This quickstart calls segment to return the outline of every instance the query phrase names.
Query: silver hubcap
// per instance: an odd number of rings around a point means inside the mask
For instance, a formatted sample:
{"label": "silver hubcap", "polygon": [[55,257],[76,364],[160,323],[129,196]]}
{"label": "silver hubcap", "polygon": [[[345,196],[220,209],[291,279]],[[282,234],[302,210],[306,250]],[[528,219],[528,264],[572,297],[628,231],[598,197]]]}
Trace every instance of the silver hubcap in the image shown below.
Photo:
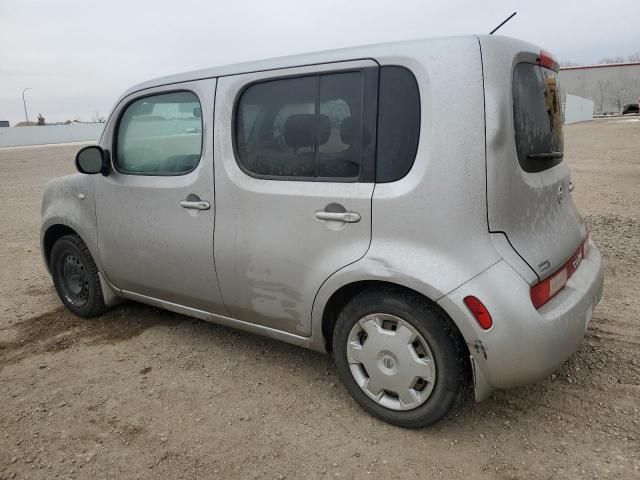
{"label": "silver hubcap", "polygon": [[354,325],[348,337],[347,358],[353,378],[363,391],[372,399],[384,407],[395,410],[408,410],[416,408],[425,402],[432,392],[436,378],[436,369],[432,354],[427,343],[417,330],[409,323],[394,315],[378,313],[365,316]]}

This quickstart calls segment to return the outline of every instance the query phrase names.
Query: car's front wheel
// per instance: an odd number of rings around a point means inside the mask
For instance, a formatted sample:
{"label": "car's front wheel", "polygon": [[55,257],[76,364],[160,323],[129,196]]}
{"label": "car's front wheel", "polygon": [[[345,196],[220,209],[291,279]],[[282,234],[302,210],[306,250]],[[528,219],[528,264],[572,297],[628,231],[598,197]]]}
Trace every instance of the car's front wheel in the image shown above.
{"label": "car's front wheel", "polygon": [[56,290],[61,300],[70,311],[82,317],[93,317],[102,313],[106,310],[97,267],[86,245],[78,235],[73,234],[64,236],[58,239],[53,246],[50,257],[50,269]]}
{"label": "car's front wheel", "polygon": [[466,360],[460,339],[453,327],[440,312],[420,296],[392,288],[385,288],[366,291],[353,298],[338,316],[333,338],[334,356],[338,371],[346,387],[358,403],[368,412],[386,422],[402,427],[415,428],[427,426],[442,418],[452,407],[466,385]]}

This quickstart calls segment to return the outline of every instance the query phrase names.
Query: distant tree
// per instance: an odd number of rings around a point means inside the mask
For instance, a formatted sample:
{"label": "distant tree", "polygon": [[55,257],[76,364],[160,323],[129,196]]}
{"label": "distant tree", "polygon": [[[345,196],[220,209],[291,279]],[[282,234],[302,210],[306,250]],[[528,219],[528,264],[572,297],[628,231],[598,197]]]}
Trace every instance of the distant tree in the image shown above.
{"label": "distant tree", "polygon": [[37,120],[37,124],[38,126],[42,126],[46,125],[46,121],[44,116],[40,113],[38,113]]}
{"label": "distant tree", "polygon": [[560,67],[569,67],[578,66],[578,64],[574,62],[570,61],[566,61],[564,60],[559,62]]}
{"label": "distant tree", "polygon": [[584,78],[582,78],[579,84],[575,86],[574,90],[571,93],[578,96],[585,98],[587,97],[587,90]]}
{"label": "distant tree", "polygon": [[598,63],[601,64],[612,64],[625,63],[626,61],[625,57],[621,56],[617,56],[613,57],[606,57],[601,59]]}
{"label": "distant tree", "polygon": [[68,125],[72,123],[72,122],[71,120],[67,120],[63,123],[66,125]]}
{"label": "distant tree", "polygon": [[[622,56],[618,56],[608,57],[601,58],[598,64],[615,64],[631,62],[632,63],[636,62],[640,62],[640,51],[628,55],[627,57]],[[561,62],[561,66],[565,66],[562,64]]]}
{"label": "distant tree", "polygon": [[93,122],[96,123],[105,123],[106,119],[103,115],[97,112],[93,114]]}
{"label": "distant tree", "polygon": [[610,82],[608,81],[600,80],[596,86],[597,92],[596,98],[598,103],[598,112],[603,113],[604,108],[606,101],[609,96]]}
{"label": "distant tree", "polygon": [[630,62],[640,62],[640,51],[632,54],[627,57],[627,61]]}
{"label": "distant tree", "polygon": [[622,83],[616,83],[610,90],[609,97],[611,101],[618,109],[618,114],[621,114],[622,108],[629,99],[629,92],[626,86]]}

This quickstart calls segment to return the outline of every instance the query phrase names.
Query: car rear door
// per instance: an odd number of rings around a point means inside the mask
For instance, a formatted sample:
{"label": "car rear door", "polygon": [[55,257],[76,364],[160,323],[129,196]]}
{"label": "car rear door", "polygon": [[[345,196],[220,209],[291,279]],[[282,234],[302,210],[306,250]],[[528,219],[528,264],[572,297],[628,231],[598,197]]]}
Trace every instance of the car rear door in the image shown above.
{"label": "car rear door", "polygon": [[568,167],[564,161],[563,122],[556,64],[552,58],[531,45],[505,38],[481,37],[485,84],[487,147],[487,194],[489,230],[494,233],[506,235],[509,243],[541,280],[558,270],[576,253],[586,235],[585,225],[573,202],[571,192],[573,188]]}
{"label": "car rear door", "polygon": [[334,272],[364,256],[370,244],[371,230],[371,201],[374,185],[374,159],[377,75],[377,64],[369,59],[223,77],[218,80],[215,110],[216,114],[215,149],[216,216],[214,250],[217,270],[224,302],[231,316],[238,319],[305,336],[311,335],[311,308],[316,294],[323,282]]}

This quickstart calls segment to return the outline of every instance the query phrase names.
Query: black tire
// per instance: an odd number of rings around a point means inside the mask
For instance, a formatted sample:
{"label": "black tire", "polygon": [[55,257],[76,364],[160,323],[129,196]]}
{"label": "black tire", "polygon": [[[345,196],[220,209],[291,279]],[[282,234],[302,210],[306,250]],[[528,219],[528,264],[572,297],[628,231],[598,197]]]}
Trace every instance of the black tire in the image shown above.
{"label": "black tire", "polygon": [[97,267],[86,245],[78,235],[73,234],[64,236],[58,239],[53,246],[50,257],[50,269],[54,284],[59,297],[68,309],[76,315],[87,318],[93,317],[101,314],[106,310]]}
{"label": "black tire", "polygon": [[[340,376],[347,389],[357,402],[370,414],[388,423],[405,428],[422,428],[435,423],[448,413],[465,392],[468,384],[468,360],[464,345],[457,330],[443,314],[426,300],[418,295],[390,287],[372,289],[360,293],[347,304],[337,318],[333,339],[334,359]],[[384,407],[365,394],[353,377],[347,359],[347,342],[351,329],[361,318],[374,313],[385,313],[397,316],[409,323],[423,336],[431,351],[437,372],[435,384],[430,395],[423,404],[411,410],[395,410]]]}

